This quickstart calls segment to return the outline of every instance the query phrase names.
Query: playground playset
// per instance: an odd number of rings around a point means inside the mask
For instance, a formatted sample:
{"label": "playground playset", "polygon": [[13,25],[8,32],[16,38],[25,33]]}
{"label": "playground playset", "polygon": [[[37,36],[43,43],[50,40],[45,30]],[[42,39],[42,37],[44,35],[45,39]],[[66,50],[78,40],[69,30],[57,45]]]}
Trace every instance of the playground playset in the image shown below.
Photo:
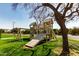
{"label": "playground playset", "polygon": [[34,22],[30,24],[30,40],[31,38],[30,42],[29,42],[26,44],[25,45],[26,48],[32,48],[36,46],[38,44],[44,40],[47,42],[48,41],[56,40],[56,38],[55,34],[53,30],[53,20],[51,19],[48,19],[44,20],[40,23],[38,25],[38,22]]}

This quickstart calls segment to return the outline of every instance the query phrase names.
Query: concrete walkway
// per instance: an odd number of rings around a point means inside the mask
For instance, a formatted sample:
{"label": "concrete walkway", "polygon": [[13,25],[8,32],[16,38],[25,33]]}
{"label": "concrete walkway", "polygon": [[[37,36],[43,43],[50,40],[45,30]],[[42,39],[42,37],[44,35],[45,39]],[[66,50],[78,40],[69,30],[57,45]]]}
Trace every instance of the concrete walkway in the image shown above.
{"label": "concrete walkway", "polygon": [[79,40],[79,36],[72,35],[68,35],[68,37],[73,38],[71,39]]}
{"label": "concrete walkway", "polygon": [[[79,40],[79,36],[72,35],[68,34],[68,37],[71,38],[75,40]],[[57,35],[57,37],[61,37],[61,35]]]}

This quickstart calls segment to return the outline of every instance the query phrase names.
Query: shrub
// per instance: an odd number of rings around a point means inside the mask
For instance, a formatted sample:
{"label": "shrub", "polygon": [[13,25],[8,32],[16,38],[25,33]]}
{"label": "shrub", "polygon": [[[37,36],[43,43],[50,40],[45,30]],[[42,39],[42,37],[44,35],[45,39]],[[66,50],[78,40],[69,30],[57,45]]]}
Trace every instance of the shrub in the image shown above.
{"label": "shrub", "polygon": [[72,28],[74,29],[70,29],[69,32],[70,34],[75,35],[79,35],[79,28]]}

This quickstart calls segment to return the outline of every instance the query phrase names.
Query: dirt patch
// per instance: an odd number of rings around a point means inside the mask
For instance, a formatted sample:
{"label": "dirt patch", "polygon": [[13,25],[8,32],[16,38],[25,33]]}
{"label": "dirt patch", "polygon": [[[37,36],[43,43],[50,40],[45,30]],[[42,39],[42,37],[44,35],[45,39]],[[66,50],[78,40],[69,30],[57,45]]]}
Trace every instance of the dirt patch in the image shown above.
{"label": "dirt patch", "polygon": [[[70,56],[79,56],[79,51],[74,49],[70,49]],[[54,49],[51,50],[58,55],[60,55],[62,50],[62,48],[60,47],[58,47]]]}
{"label": "dirt patch", "polygon": [[55,53],[55,54],[60,55],[60,54],[62,50],[62,48],[61,47],[57,47],[57,48],[51,50]]}
{"label": "dirt patch", "polygon": [[74,49],[70,49],[70,56],[79,56],[79,51]]}

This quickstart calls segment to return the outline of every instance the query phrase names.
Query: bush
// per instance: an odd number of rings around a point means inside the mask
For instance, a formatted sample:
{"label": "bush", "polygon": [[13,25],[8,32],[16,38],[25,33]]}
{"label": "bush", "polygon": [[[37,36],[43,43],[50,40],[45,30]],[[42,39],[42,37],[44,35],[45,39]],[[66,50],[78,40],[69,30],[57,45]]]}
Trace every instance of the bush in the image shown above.
{"label": "bush", "polygon": [[61,32],[61,29],[54,29],[52,30],[56,33],[55,34],[59,35],[63,34]]}
{"label": "bush", "polygon": [[30,29],[25,29],[27,30],[22,31],[23,34],[30,34]]}
{"label": "bush", "polygon": [[75,35],[79,35],[79,28],[74,28],[69,30],[69,34]]}
{"label": "bush", "polygon": [[5,31],[2,29],[0,29],[0,33],[4,33]]}
{"label": "bush", "polygon": [[59,29],[57,34],[60,35],[62,35],[61,29]]}
{"label": "bush", "polygon": [[58,34],[59,30],[57,29],[53,29],[54,33],[57,34]]}
{"label": "bush", "polygon": [[11,31],[11,33],[17,33],[18,32],[18,28],[13,28]]}

